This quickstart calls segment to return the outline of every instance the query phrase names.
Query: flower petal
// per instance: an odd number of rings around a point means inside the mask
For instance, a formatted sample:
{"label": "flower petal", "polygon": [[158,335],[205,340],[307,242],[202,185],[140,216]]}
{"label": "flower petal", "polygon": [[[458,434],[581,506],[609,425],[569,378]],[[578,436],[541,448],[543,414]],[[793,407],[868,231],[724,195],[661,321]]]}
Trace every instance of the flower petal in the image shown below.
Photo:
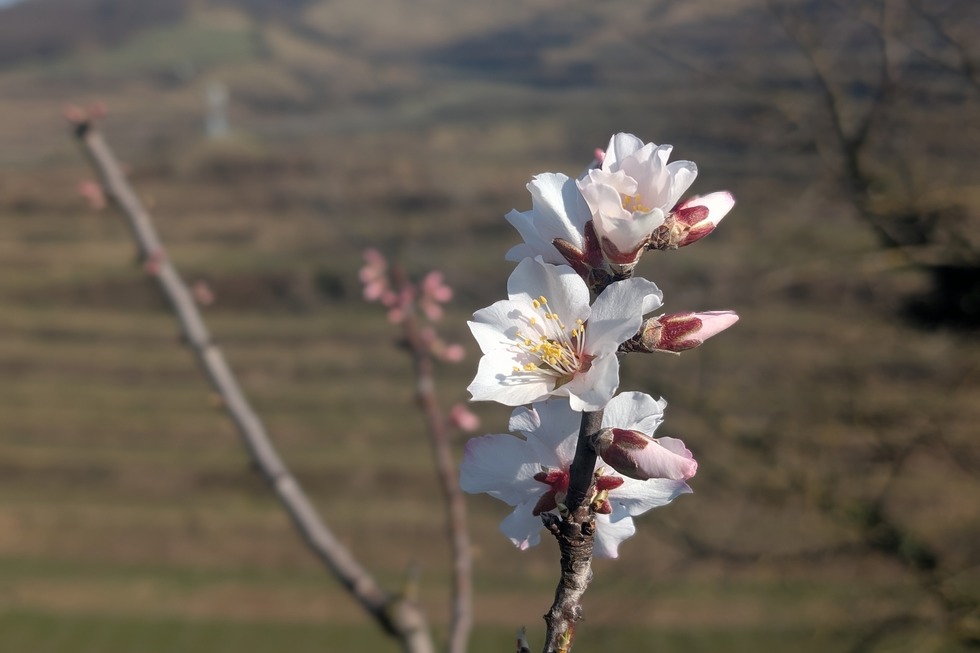
{"label": "flower petal", "polygon": [[468,322],[471,332],[484,353],[507,349],[516,336],[517,331],[526,324],[519,318],[523,315],[519,304],[508,300],[501,300],[488,307],[479,310],[474,313],[474,320]]}
{"label": "flower petal", "polygon": [[630,516],[615,521],[611,519],[611,515],[596,514],[596,528],[594,544],[594,555],[599,557],[618,558],[618,546],[622,542],[635,534],[635,526]]}
{"label": "flower petal", "polygon": [[667,210],[671,209],[685,192],[689,189],[697,176],[698,171],[697,166],[694,162],[688,161],[676,161],[667,165],[667,170],[672,179],[670,205],[666,207]]}
{"label": "flower petal", "polygon": [[466,444],[460,470],[460,487],[467,493],[486,493],[513,506],[536,499],[545,489],[543,485],[532,478],[540,469],[527,442],[511,434],[497,434],[472,438]]}
{"label": "flower petal", "polygon": [[618,387],[620,366],[618,357],[614,352],[594,359],[591,366],[586,373],[578,375],[566,384],[559,387],[552,392],[557,395],[568,396],[571,408],[576,411],[596,411],[602,409],[612,397]]}
{"label": "flower petal", "polygon": [[558,314],[565,323],[574,325],[577,319],[588,320],[590,312],[588,286],[570,266],[547,264],[540,256],[533,259],[525,259],[520,262],[508,279],[508,293],[512,301],[525,305],[530,309],[532,302],[543,296],[547,299],[552,312]]}
{"label": "flower petal", "polygon": [[708,219],[712,224],[717,225],[728,212],[734,207],[735,201],[734,197],[728,191],[721,191],[698,197],[693,197],[686,200],[677,208],[682,209],[686,209],[698,206],[705,206],[708,210]]}
{"label": "flower petal", "polygon": [[476,376],[467,388],[473,401],[494,401],[510,406],[519,406],[541,400],[553,390],[555,379],[543,375],[513,374],[514,361],[502,355],[493,355],[489,353],[480,359]]}
{"label": "flower petal", "polygon": [[642,323],[644,314],[658,308],[662,302],[662,291],[651,281],[637,277],[612,283],[598,296],[592,307],[592,314],[587,326],[586,337],[586,349],[594,355],[608,353],[616,350],[620,344],[637,333]]}
{"label": "flower petal", "polygon": [[624,484],[609,493],[609,500],[614,506],[618,505],[623,507],[630,516],[637,516],[651,509],[668,504],[680,495],[693,492],[691,488],[682,480],[654,479],[643,481],[626,478]]}
{"label": "flower petal", "polygon": [[547,263],[562,264],[566,261],[552,244],[555,238],[561,238],[582,249],[584,245],[584,225],[592,217],[588,207],[578,190],[575,181],[562,174],[546,173],[534,177],[527,187],[532,197],[532,210],[524,212],[512,211],[504,217],[518,230],[525,242],[514,247],[507,253],[506,259],[517,262],[529,257],[542,256]]}
{"label": "flower petal", "polygon": [[662,399],[657,400],[645,393],[637,392],[625,392],[616,396],[606,405],[602,421],[602,428],[619,428],[636,430],[651,435],[662,422],[664,418],[663,414],[667,404],[666,400]]}
{"label": "flower petal", "polygon": [[559,397],[536,403],[532,410],[538,414],[541,427],[527,433],[529,445],[533,451],[536,459],[544,466],[567,469],[574,457],[581,420],[581,414],[570,407],[569,402]]}
{"label": "flower petal", "polygon": [[604,156],[602,170],[617,170],[621,161],[643,147],[643,141],[634,135],[627,133],[617,133],[611,137]]}
{"label": "flower petal", "polygon": [[[533,511],[538,499],[522,503],[515,508],[513,512],[501,522],[500,529],[519,549],[523,550],[536,545],[540,542],[540,532],[543,526],[540,516],[533,515]],[[540,484],[542,489],[542,495],[546,487]]]}
{"label": "flower petal", "polygon": [[599,170],[591,170],[586,178],[578,181],[577,185],[594,218],[629,220],[632,214],[623,207],[623,195],[633,195],[636,191],[636,184],[634,180],[621,172],[615,173],[609,173]]}

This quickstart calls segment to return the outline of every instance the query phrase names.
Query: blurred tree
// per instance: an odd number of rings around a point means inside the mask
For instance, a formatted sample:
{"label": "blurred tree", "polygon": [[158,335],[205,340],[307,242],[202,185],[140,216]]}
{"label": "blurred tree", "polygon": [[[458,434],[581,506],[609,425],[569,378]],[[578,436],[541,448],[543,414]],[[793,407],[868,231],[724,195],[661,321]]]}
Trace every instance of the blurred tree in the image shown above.
{"label": "blurred tree", "polygon": [[911,316],[925,324],[971,328],[980,325],[980,213],[969,191],[974,170],[963,169],[959,162],[973,157],[980,127],[976,118],[980,109],[980,51],[977,47],[980,3],[960,0],[863,0],[855,2],[789,1],[769,0],[772,11],[809,63],[819,100],[804,118],[809,137],[832,171],[841,195],[873,231],[882,247],[900,254],[904,262],[927,273],[931,291],[907,304]]}

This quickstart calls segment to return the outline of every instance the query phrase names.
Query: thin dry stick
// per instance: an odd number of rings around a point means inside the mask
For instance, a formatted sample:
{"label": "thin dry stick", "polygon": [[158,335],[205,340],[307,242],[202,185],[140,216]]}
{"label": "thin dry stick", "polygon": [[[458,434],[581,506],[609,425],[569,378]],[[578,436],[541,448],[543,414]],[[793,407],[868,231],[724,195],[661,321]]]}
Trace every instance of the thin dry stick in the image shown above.
{"label": "thin dry stick", "polygon": [[[447,506],[447,525],[453,552],[453,590],[450,632],[447,648],[449,653],[463,653],[467,650],[472,621],[472,573],[471,550],[467,526],[465,498],[460,486],[456,465],[450,446],[449,432],[435,392],[434,363],[430,348],[422,337],[414,311],[408,309],[403,325],[406,338],[413,357],[416,375],[416,398],[425,415],[430,441]],[[404,271],[396,268],[394,275],[398,284],[404,289],[408,284]]]}
{"label": "thin dry stick", "polygon": [[434,647],[425,617],[418,605],[407,598],[390,595],[339,541],[321,518],[295,478],[280,457],[259,418],[249,404],[222,353],[214,344],[189,290],[165,254],[149,214],[131,187],[109,147],[90,118],[73,119],[74,131],[84,151],[97,171],[107,195],[113,199],[127,219],[146,269],[154,276],[176,315],[186,344],[192,349],[215,391],[220,395],[255,465],[263,474],[306,543],[343,585],[376,620],[385,631],[398,639],[406,653],[434,653]]}

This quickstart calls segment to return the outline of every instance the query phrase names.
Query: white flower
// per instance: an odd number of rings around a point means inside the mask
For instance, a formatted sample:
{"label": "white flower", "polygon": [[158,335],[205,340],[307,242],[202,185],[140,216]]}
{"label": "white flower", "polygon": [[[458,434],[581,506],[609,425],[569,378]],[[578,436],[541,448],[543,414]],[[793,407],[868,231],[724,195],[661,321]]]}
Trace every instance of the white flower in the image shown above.
{"label": "white flower", "polygon": [[541,256],[546,263],[565,264],[565,259],[553,245],[555,239],[562,239],[584,251],[584,226],[592,217],[589,208],[579,191],[574,180],[562,174],[544,173],[534,177],[527,187],[532,197],[532,210],[523,212],[512,211],[504,217],[519,231],[525,242],[510,249],[506,255],[506,260],[518,262],[526,258]]}
{"label": "white flower", "polygon": [[618,133],[611,138],[600,169],[593,169],[577,184],[592,213],[594,224],[604,252],[611,263],[623,266],[635,265],[650,234],[663,224],[667,215],[693,182],[697,174],[697,166],[688,160],[666,163],[672,150],[672,145],[645,144],[632,134]]}
{"label": "white flower", "polygon": [[568,266],[549,264],[538,258],[522,260],[508,279],[508,298],[476,312],[469,326],[483,353],[476,376],[468,388],[474,400],[493,400],[513,407],[542,400],[550,395],[568,396],[573,410],[594,411],[603,407],[614,394],[619,382],[617,350],[620,344],[637,333],[643,321],[643,315],[661,306],[662,294],[654,283],[638,277],[611,283],[590,308],[587,284]]}
{"label": "white flower", "polygon": [[[541,513],[556,511],[556,505],[564,501],[568,485],[568,471],[574,456],[581,417],[563,400],[551,400],[528,407],[517,408],[512,414],[509,429],[524,435],[496,434],[472,439],[467,443],[461,468],[461,488],[468,493],[486,493],[514,507],[513,512],[500,524],[501,531],[521,550],[540,543]],[[607,468],[599,478],[607,495],[607,514],[596,514],[595,555],[616,558],[619,544],[635,532],[632,518],[652,508],[664,505],[692,489],[682,480],[654,479],[643,481],[626,478]],[[606,407],[602,422],[604,428],[618,427],[651,433],[661,421],[665,402],[636,391],[615,396]]]}

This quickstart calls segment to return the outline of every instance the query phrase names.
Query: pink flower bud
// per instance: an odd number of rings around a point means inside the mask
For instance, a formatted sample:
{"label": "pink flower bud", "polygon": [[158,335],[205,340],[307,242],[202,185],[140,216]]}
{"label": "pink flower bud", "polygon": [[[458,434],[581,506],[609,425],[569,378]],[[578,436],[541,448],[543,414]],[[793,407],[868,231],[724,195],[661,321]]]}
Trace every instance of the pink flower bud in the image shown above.
{"label": "pink flower bud", "polygon": [[363,257],[368,267],[375,268],[381,270],[387,269],[387,261],[380,251],[374,248],[369,248],[364,250]]}
{"label": "pink flower bud", "polygon": [[444,313],[442,307],[437,303],[430,300],[427,296],[421,300],[419,304],[422,310],[430,321],[437,322],[441,320]]}
{"label": "pink flower bud", "polygon": [[594,152],[594,158],[597,162],[601,164],[604,160],[605,156],[605,151],[601,148],[596,148]]}
{"label": "pink flower bud", "polygon": [[463,346],[459,344],[451,344],[446,346],[442,354],[443,361],[451,362],[461,362],[465,357],[465,350]]}
{"label": "pink flower bud", "polygon": [[418,330],[419,339],[420,339],[424,345],[430,346],[437,341],[437,332],[431,327],[424,327]]}
{"label": "pink flower bud", "polygon": [[692,454],[680,440],[669,437],[654,439],[638,431],[612,428],[600,431],[593,439],[593,445],[604,462],[624,476],[640,480],[659,479],[686,480],[694,476],[697,470],[697,464]]}
{"label": "pink flower bud", "polygon": [[94,181],[89,180],[80,183],[78,187],[78,191],[93,210],[102,210],[106,208],[107,204],[104,190],[102,186]]}
{"label": "pink flower bud", "polygon": [[216,298],[214,292],[208,283],[202,280],[197,280],[192,287],[192,294],[196,302],[202,306],[209,306],[214,303]]}
{"label": "pink flower bud", "polygon": [[730,193],[723,191],[709,194],[702,197],[694,197],[687,200],[678,206],[673,213],[677,233],[673,245],[679,247],[690,245],[711,233],[735,204],[735,200]]}
{"label": "pink flower bud", "polygon": [[373,302],[381,299],[387,289],[387,285],[384,280],[375,280],[365,283],[363,290],[363,296],[365,300]]}
{"label": "pink flower bud", "polygon": [[468,410],[463,404],[457,403],[450,410],[449,416],[451,421],[460,431],[467,432],[474,432],[480,427],[480,421],[477,415]]}
{"label": "pink flower bud", "polygon": [[598,514],[605,514],[607,515],[612,513],[612,503],[607,499],[603,499],[598,505],[594,507],[594,512]]}
{"label": "pink flower bud", "polygon": [[398,296],[396,293],[386,286],[380,296],[380,301],[385,307],[392,308],[398,304]]}
{"label": "pink flower bud", "polygon": [[621,486],[625,481],[621,476],[607,475],[597,476],[595,483],[595,488],[597,492],[600,492],[613,490]]}
{"label": "pink flower bud", "polygon": [[388,321],[392,324],[399,324],[404,321],[406,316],[404,310],[398,307],[389,309],[387,316]]}
{"label": "pink flower bud", "polygon": [[424,294],[436,302],[442,303],[446,303],[452,299],[453,293],[451,288],[444,283],[443,273],[436,271],[432,271],[426,275],[422,282],[421,286]]}
{"label": "pink flower bud", "polygon": [[715,311],[711,312],[692,312],[664,315],[647,320],[642,327],[640,333],[629,342],[630,350],[647,352],[664,351],[677,353],[700,346],[706,340],[736,323],[740,317],[733,311]]}
{"label": "pink flower bud", "polygon": [[77,125],[87,121],[88,119],[88,115],[86,111],[77,105],[72,104],[68,104],[63,107],[62,113],[65,119],[72,124]]}
{"label": "pink flower bud", "polygon": [[146,273],[151,276],[155,276],[159,274],[160,270],[165,259],[166,255],[162,248],[159,248],[149,253],[143,263],[143,268]]}

